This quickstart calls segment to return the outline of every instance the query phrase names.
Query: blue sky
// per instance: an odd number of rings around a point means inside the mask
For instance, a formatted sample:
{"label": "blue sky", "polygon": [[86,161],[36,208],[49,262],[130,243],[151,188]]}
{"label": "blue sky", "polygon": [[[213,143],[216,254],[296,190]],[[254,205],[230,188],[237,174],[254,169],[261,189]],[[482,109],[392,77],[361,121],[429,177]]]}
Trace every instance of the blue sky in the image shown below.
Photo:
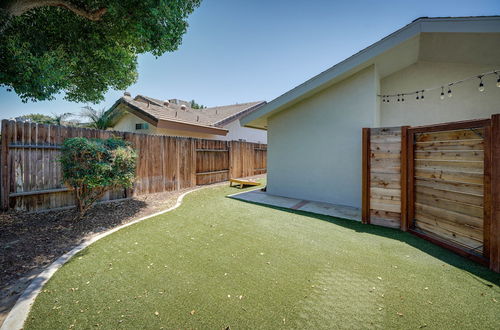
{"label": "blue sky", "polygon": [[[178,51],[165,54],[158,59],[148,54],[139,56],[139,77],[137,83],[126,89],[134,95],[142,94],[161,99],[176,98],[187,100],[195,99],[199,103],[209,106],[221,105],[259,100],[271,100],[306,80],[409,23],[417,17],[495,15],[500,14],[500,0],[385,1],[367,0],[334,1],[318,0],[303,1],[271,0],[204,0],[202,4],[189,18],[190,26]],[[84,104],[64,101],[62,95],[52,101],[22,103],[17,95],[0,87],[0,99],[1,119],[31,113],[43,113],[47,114],[68,112],[77,113]],[[109,107],[124,91],[109,91],[103,103],[94,106],[98,108]]]}

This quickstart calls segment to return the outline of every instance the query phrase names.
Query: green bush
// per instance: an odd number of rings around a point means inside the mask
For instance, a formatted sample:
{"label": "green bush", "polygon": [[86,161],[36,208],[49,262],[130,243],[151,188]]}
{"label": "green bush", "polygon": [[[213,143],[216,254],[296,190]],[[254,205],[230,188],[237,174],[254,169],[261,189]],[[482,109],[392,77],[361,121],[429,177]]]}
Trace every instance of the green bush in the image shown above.
{"label": "green bush", "polygon": [[127,188],[132,186],[135,179],[135,174],[137,154],[128,142],[118,138],[102,139],[91,139],[80,137],[66,139],[63,144],[60,161],[62,165],[62,171],[64,183],[69,187],[74,189],[76,202],[79,212],[80,218],[89,210],[91,206],[103,196],[107,191],[122,187]]}

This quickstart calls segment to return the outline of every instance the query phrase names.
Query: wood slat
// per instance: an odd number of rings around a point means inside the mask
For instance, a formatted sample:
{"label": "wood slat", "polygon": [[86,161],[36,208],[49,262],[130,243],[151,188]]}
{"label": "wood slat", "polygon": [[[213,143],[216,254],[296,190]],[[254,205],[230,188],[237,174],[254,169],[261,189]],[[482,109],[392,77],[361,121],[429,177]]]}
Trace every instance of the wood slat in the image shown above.
{"label": "wood slat", "polygon": [[434,198],[446,199],[454,202],[463,203],[474,205],[481,207],[483,206],[483,196],[477,195],[468,194],[457,192],[436,189],[424,186],[416,185],[415,190],[416,194],[423,194],[428,195]]}
{"label": "wood slat", "polygon": [[483,229],[483,220],[482,218],[470,216],[449,210],[444,209],[424,204],[421,204],[416,202],[415,205],[416,212],[415,219],[419,219],[418,215],[423,215],[429,218],[439,221],[445,221],[456,224],[457,227],[462,226],[467,226],[468,228]]}
{"label": "wood slat", "polygon": [[446,181],[468,183],[482,185],[484,181],[484,175],[481,173],[473,173],[461,171],[439,170],[429,169],[425,169],[415,168],[415,176],[418,180],[420,178],[433,179],[437,179]]}
{"label": "wood slat", "polygon": [[484,196],[483,185],[476,184],[462,183],[453,182],[436,179],[416,178],[415,183],[416,186],[423,186],[431,188],[453,192],[456,192],[478,196]]}
{"label": "wood slat", "polygon": [[438,198],[431,195],[417,192],[416,195],[416,202],[418,203],[452,211],[463,214],[482,219],[484,210],[482,206],[471,204],[458,202],[442,198]]}
{"label": "wood slat", "polygon": [[421,221],[416,221],[415,226],[416,228],[437,236],[445,240],[459,245],[467,249],[474,249],[480,254],[482,250],[482,242],[451,232],[441,227],[437,226]]}
{"label": "wood slat", "polygon": [[460,171],[476,173],[484,173],[484,165],[483,161],[476,161],[444,160],[440,160],[436,159],[428,160],[429,159],[424,160],[420,159],[415,161],[415,165],[414,165],[416,169],[428,169],[445,170]]}
{"label": "wood slat", "polygon": [[484,128],[475,128],[473,129],[466,129],[458,130],[442,131],[426,133],[419,133],[415,134],[415,141],[418,142],[441,141],[460,140],[473,140],[482,139],[485,131]]}
{"label": "wood slat", "polygon": [[484,150],[484,139],[473,139],[471,140],[464,140],[442,141],[420,142],[415,143],[415,151],[443,151],[466,150]]}
{"label": "wood slat", "polygon": [[421,159],[432,160],[450,160],[471,161],[484,161],[484,155],[483,151],[435,151],[437,152],[429,151],[415,151],[415,159],[417,160]]}

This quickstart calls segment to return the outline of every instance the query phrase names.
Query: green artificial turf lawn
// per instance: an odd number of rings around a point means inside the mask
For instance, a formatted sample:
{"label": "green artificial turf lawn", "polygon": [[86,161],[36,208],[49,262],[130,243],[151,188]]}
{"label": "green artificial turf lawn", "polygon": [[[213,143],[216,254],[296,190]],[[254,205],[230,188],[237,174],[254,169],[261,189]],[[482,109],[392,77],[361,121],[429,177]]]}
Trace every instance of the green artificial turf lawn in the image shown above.
{"label": "green artificial turf lawn", "polygon": [[358,329],[363,328],[498,329],[500,324],[500,276],[482,267],[407,233],[345,220],[247,203],[225,197],[240,190],[226,187],[206,188],[187,196],[180,208],[121,230],[97,242],[77,255],[58,271],[38,296],[27,321],[25,329],[171,329],[195,329],[290,328]]}

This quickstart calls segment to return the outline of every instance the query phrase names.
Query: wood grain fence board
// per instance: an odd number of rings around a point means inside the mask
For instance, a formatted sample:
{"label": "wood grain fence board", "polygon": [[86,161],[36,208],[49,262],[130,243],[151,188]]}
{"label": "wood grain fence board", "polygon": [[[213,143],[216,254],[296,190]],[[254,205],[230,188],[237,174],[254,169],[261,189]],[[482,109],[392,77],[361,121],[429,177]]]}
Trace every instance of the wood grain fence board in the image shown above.
{"label": "wood grain fence board", "polygon": [[401,196],[401,189],[402,185],[401,176],[401,154],[403,146],[402,141],[402,129],[399,127],[391,127],[389,128],[364,128],[362,140],[363,141],[362,154],[363,169],[362,178],[363,185],[362,212],[362,217],[363,223],[372,223],[378,225],[396,228],[400,228],[402,207]]}

